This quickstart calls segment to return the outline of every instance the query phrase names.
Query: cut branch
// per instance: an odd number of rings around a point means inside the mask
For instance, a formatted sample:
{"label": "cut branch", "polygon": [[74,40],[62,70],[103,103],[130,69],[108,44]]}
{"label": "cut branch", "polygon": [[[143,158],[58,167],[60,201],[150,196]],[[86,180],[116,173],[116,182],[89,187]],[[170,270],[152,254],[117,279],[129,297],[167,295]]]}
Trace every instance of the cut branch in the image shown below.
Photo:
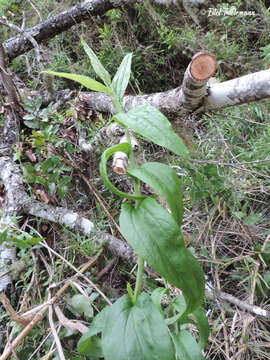
{"label": "cut branch", "polygon": [[[264,70],[231,80],[216,84],[209,85],[207,92],[204,97],[202,105],[196,113],[201,113],[209,111],[214,111],[229,106],[233,106],[241,104],[264,99],[270,97],[270,70]],[[185,101],[181,87],[171,90],[147,95],[129,96],[124,96],[124,106],[126,111],[136,106],[149,103],[154,106],[162,112],[168,115],[183,115],[187,112],[184,108],[183,104]],[[106,95],[101,93],[95,93],[83,92],[78,99],[88,107],[97,111],[114,113],[110,98]]]}
{"label": "cut branch", "polygon": [[207,93],[207,81],[212,77],[215,72],[217,67],[217,63],[215,58],[212,54],[208,53],[199,53],[194,56],[185,73],[182,86],[183,107],[187,112],[191,112],[199,108],[203,103],[205,97]]}

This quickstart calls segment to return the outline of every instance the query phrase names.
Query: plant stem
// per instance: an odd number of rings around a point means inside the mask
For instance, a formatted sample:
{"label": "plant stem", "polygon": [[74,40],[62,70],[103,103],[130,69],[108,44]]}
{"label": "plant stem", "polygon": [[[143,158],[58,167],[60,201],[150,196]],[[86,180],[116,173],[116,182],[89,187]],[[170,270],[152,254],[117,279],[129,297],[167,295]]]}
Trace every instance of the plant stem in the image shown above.
{"label": "plant stem", "polygon": [[138,258],[138,267],[136,280],[136,284],[134,294],[133,300],[134,298],[134,303],[135,303],[141,290],[143,277],[144,267],[144,260],[140,255]]}
{"label": "plant stem", "polygon": [[[144,259],[140,256],[138,256],[138,267],[136,279],[136,283],[133,298],[133,303],[135,303],[141,290],[143,280],[144,264]],[[130,167],[133,168],[137,165],[136,164],[134,154],[132,147],[130,134],[128,128],[126,128],[125,133],[128,144],[129,142],[130,148],[130,152],[129,157]],[[138,179],[132,178],[133,188],[134,186],[134,191],[136,195],[141,195],[140,188],[140,182]],[[123,107],[122,106],[119,101],[116,100],[114,104],[116,112],[117,111],[124,111]],[[138,205],[138,201],[136,201],[135,207]]]}

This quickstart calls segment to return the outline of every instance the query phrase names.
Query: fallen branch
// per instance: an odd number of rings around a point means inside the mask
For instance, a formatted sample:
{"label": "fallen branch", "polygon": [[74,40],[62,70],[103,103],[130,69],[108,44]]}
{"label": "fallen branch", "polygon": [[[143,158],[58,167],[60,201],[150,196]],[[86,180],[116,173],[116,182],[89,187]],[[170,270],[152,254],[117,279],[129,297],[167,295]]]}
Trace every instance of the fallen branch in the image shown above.
{"label": "fallen branch", "polygon": [[246,311],[247,311],[256,315],[261,316],[267,319],[270,319],[270,311],[261,308],[261,307],[251,304],[249,304],[231,295],[213,288],[208,282],[205,289],[206,293],[207,294],[205,294],[207,298],[211,300],[216,299],[224,300],[233,304],[240,308],[241,310]]}
{"label": "fallen branch", "polygon": [[[91,235],[93,240],[99,244],[107,247],[111,251],[127,261],[136,261],[137,258],[131,249],[127,244],[107,233],[95,233],[93,224],[90,220],[71,210],[61,207],[56,207],[36,201],[33,201],[30,196],[26,193],[22,176],[20,172],[20,168],[8,157],[0,157],[0,175],[6,190],[7,203],[10,204],[9,211],[11,215],[29,214],[50,221],[61,224],[70,228],[78,231],[87,236]],[[16,251],[14,247],[6,247],[6,252],[2,251],[1,256],[4,259],[2,263],[5,263],[7,259],[12,258],[12,263],[14,260]],[[11,283],[11,278],[7,275],[0,278],[0,287],[1,291],[5,289],[8,283]],[[3,231],[10,226],[9,222],[2,230]],[[4,267],[0,269],[4,272],[7,271]]]}
{"label": "fallen branch", "polygon": [[[197,109],[197,113],[201,113],[218,110],[228,106],[233,106],[241,104],[264,99],[270,97],[270,70],[263,70],[258,72],[220,83],[209,85],[201,106]],[[169,116],[176,115],[184,115],[187,111],[183,105],[185,101],[181,87],[178,87],[172,90],[146,95],[131,96],[129,95],[124,97],[124,107],[126,111],[136,106],[146,104],[150,104],[154,106],[162,112]],[[96,93],[82,92],[78,99],[89,108],[102,112],[114,113],[111,101],[108,95],[101,93]]]}
{"label": "fallen branch", "polygon": [[[33,48],[33,43],[28,39],[33,38],[38,43],[45,42],[59,34],[69,29],[73,26],[86,20],[91,21],[94,16],[101,15],[110,9],[119,8],[120,6],[131,5],[142,1],[140,0],[94,0],[96,1],[87,0],[68,9],[40,23],[29,29],[24,30],[24,34],[11,38],[4,42],[4,45],[10,61],[18,56],[23,54]],[[157,0],[151,0],[162,6],[167,5],[166,2],[161,2]]]}
{"label": "fallen branch", "polygon": [[121,126],[116,123],[113,123],[108,126],[101,129],[94,137],[91,141],[92,142],[87,142],[86,139],[86,131],[82,131],[78,143],[79,143],[79,147],[85,152],[89,153],[93,153],[98,147],[102,145],[102,146],[106,145],[109,141],[118,142],[116,139],[118,139],[122,136],[123,136],[125,131]]}
{"label": "fallen branch", "polygon": [[40,53],[38,44],[34,37],[27,31],[18,27],[17,25],[12,24],[9,22],[8,22],[7,18],[3,16],[0,20],[0,24],[4,25],[17,32],[18,32],[23,36],[30,42],[32,46],[35,50],[36,59],[38,64],[39,64],[40,70],[41,71],[45,70],[44,69],[41,61],[42,59]]}
{"label": "fallen branch", "polygon": [[[15,213],[14,200],[17,201],[17,190],[23,188],[22,180],[18,175],[17,171],[11,174],[9,166],[3,173],[2,171],[5,165],[9,164],[19,137],[20,124],[22,120],[22,108],[20,104],[20,97],[15,86],[11,75],[6,63],[4,51],[2,44],[0,44],[0,77],[2,84],[8,95],[10,104],[7,107],[7,113],[0,145],[0,175],[3,182],[6,187],[5,209],[0,220],[0,233],[4,234],[5,230],[8,232],[9,225],[13,224],[13,217]],[[0,272],[7,272],[7,266],[15,262],[16,256],[16,248],[7,244],[7,241],[0,244]],[[0,291],[4,290],[8,285],[12,283],[12,279],[8,273],[0,278]],[[9,181],[14,179],[16,183],[15,188],[11,182]]]}
{"label": "fallen branch", "polygon": [[58,355],[60,360],[64,360],[66,359],[64,353],[62,345],[56,329],[55,326],[53,318],[53,309],[52,305],[49,305],[48,310],[48,318],[50,327],[54,340],[56,344]]}

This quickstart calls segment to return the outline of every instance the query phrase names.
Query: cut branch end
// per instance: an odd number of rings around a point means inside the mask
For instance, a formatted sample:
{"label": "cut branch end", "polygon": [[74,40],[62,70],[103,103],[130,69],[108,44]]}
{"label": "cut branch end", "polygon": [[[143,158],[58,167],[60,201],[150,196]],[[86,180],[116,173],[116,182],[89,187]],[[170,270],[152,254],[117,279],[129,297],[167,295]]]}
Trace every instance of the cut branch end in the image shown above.
{"label": "cut branch end", "polygon": [[199,53],[195,55],[190,64],[190,73],[193,78],[198,81],[205,81],[211,78],[215,72],[217,68],[217,62],[214,56],[210,53]]}

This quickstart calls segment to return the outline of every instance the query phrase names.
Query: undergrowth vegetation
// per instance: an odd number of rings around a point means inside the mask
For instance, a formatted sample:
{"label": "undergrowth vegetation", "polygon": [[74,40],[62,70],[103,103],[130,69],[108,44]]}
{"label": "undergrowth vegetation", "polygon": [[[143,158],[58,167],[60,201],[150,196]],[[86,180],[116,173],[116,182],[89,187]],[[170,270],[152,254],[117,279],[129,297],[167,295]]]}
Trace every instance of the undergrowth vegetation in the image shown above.
{"label": "undergrowth vegetation", "polygon": [[[211,331],[204,353],[205,359],[270,360],[269,349],[270,331],[269,320],[244,309],[243,304],[256,305],[269,311],[270,281],[270,157],[269,152],[270,118],[269,99],[205,114],[200,118],[184,119],[191,135],[191,159],[180,160],[162,147],[141,141],[141,161],[162,161],[175,169],[183,185],[184,214],[182,228],[185,244],[198,259],[205,273],[207,288],[219,290],[236,298],[236,303],[207,291],[203,306],[207,315]],[[75,73],[95,77],[95,73],[79,41],[82,34],[108,72],[114,74],[125,54],[133,52],[131,78],[126,92],[133,94],[165,91],[180,85],[187,66],[195,52],[206,50],[214,54],[218,60],[217,81],[224,81],[269,67],[270,57],[269,37],[270,25],[270,11],[266,1],[208,1],[205,6],[185,8],[182,3],[165,7],[146,2],[109,11],[73,28],[42,46],[46,67],[56,71]],[[99,229],[121,237],[117,226],[122,202],[103,185],[97,164],[105,148],[102,142],[93,157],[84,155],[78,145],[82,132],[89,143],[108,122],[108,116],[89,110],[83,111],[71,103],[56,112],[51,112],[51,106],[42,108],[40,98],[26,98],[24,122],[20,142],[15,153],[15,160],[21,167],[27,188],[32,197],[55,206],[65,206],[91,219]],[[125,293],[127,282],[134,288],[136,281],[137,267],[123,262],[108,252],[98,253],[99,249],[92,238],[82,236],[55,223],[30,216],[26,218],[17,217],[11,241],[18,247],[18,257],[22,262],[18,271],[11,269],[15,284],[10,303],[17,312],[45,303],[49,289],[59,288],[65,279],[74,275],[69,263],[78,268],[98,252],[97,262],[84,273],[113,303]],[[73,279],[68,291],[63,294],[59,302],[67,319],[78,319],[88,326],[107,303],[105,299],[84,279]],[[19,359],[58,359],[49,324],[44,320],[38,324],[16,350]],[[33,51],[12,60],[10,67],[25,83],[30,91],[46,87]],[[28,27],[77,3],[76,1],[45,1],[37,0],[24,3]],[[55,319],[66,358],[73,360],[85,360],[84,356],[77,353],[78,333],[61,326],[59,320]],[[0,12],[20,26],[22,14],[21,2],[0,0]],[[256,12],[254,16],[207,16],[208,7]],[[142,287],[147,294],[164,285],[164,281],[149,272],[142,276]],[[22,328],[14,322],[7,311],[1,311],[0,318],[1,330],[6,327],[15,336]],[[132,186],[126,178],[113,175],[109,178],[121,191],[130,192]],[[73,81],[57,78],[54,83],[55,89],[80,89]],[[16,35],[14,31],[3,27],[1,41]],[[177,297],[180,291],[166,283],[171,297]],[[187,329],[198,339],[198,332],[193,323]],[[168,297],[162,296],[162,308],[168,309]],[[1,186],[0,205],[4,207],[4,190]],[[0,241],[8,239],[4,233]],[[53,249],[58,255],[50,251],[46,246]],[[147,195],[150,190],[146,187],[144,191]],[[4,342],[0,346],[3,352]]]}

